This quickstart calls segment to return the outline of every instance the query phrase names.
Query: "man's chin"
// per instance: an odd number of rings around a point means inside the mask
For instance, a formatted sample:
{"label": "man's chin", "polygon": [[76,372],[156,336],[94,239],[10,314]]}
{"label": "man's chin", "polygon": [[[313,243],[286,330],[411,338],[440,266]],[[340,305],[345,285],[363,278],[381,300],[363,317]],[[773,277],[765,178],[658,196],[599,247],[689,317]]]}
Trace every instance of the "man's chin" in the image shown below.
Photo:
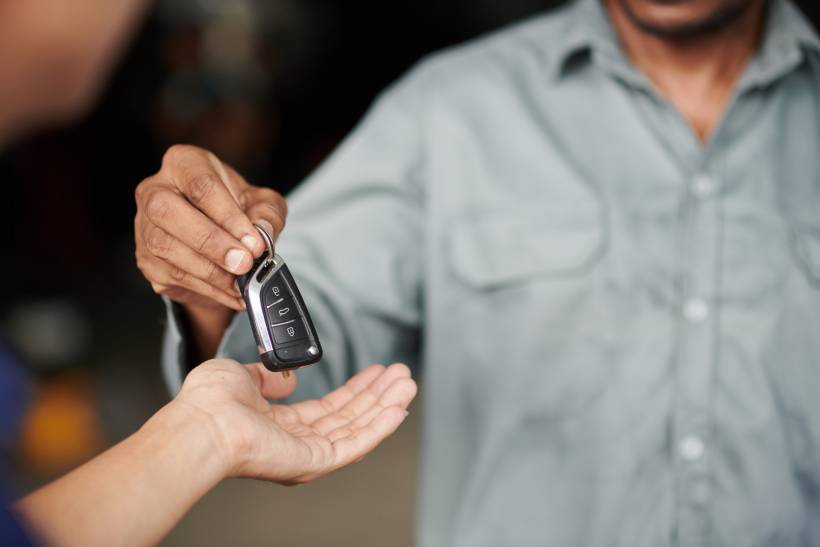
{"label": "man's chin", "polygon": [[755,0],[728,0],[708,9],[698,9],[698,2],[691,0],[618,0],[630,20],[643,31],[662,38],[674,40],[685,40],[701,38],[724,31],[741,18]]}

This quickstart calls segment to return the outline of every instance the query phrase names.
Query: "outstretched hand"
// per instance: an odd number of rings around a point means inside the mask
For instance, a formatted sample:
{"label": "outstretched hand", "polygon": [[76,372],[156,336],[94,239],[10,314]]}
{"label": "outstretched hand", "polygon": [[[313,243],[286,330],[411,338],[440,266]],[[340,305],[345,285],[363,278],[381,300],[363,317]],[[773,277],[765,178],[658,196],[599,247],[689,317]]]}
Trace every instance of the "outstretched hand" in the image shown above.
{"label": "outstretched hand", "polygon": [[197,411],[209,425],[223,459],[226,476],[259,478],[285,484],[296,484],[310,481],[361,459],[397,429],[406,416],[406,408],[415,396],[417,388],[406,365],[395,364],[388,367],[373,365],[354,376],[344,385],[318,400],[310,400],[288,405],[269,403],[268,399],[283,398],[295,390],[295,374],[285,380],[281,375],[267,371],[261,364],[245,365],[226,359],[214,359],[199,366],[190,373],[173,404],[183,405]]}

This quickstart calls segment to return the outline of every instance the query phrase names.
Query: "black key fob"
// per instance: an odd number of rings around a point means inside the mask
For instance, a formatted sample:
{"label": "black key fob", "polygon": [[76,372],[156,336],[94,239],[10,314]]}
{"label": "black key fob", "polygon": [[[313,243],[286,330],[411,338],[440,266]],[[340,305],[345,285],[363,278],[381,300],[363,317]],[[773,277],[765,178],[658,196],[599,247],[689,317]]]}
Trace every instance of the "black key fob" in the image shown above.
{"label": "black key fob", "polygon": [[322,349],[310,316],[295,282],[282,258],[274,253],[272,239],[262,227],[256,225],[267,245],[268,249],[255,262],[249,273],[239,277],[237,281],[243,297],[262,363],[271,371],[284,372],[315,363],[322,358]]}

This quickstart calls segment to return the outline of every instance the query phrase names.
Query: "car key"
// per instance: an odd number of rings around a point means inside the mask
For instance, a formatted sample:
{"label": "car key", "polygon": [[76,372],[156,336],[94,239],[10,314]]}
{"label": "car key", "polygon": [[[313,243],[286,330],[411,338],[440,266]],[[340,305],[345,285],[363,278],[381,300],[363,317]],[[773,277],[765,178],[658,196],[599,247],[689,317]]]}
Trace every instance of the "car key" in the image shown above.
{"label": "car key", "polygon": [[322,349],[310,316],[295,282],[282,258],[273,252],[273,241],[265,229],[255,223],[268,249],[257,259],[249,272],[236,280],[244,301],[262,363],[269,370],[282,373],[287,378],[290,370],[315,363],[322,358]]}

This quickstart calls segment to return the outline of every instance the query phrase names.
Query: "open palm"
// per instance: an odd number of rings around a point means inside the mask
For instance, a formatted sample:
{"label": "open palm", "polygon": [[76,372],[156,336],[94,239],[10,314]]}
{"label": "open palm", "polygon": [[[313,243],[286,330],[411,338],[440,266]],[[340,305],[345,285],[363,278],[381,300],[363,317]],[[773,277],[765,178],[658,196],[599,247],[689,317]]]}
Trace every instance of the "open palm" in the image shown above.
{"label": "open palm", "polygon": [[269,372],[261,364],[243,365],[227,359],[214,359],[199,366],[189,375],[177,400],[209,414],[225,459],[229,475],[264,479],[286,484],[306,482],[359,460],[395,431],[406,416],[406,409],[416,394],[416,386],[406,365],[396,364],[388,367],[373,365],[354,376],[344,385],[318,400],[310,400],[288,405],[270,404],[267,400],[285,397],[295,389],[295,376],[284,380],[281,375]]}

